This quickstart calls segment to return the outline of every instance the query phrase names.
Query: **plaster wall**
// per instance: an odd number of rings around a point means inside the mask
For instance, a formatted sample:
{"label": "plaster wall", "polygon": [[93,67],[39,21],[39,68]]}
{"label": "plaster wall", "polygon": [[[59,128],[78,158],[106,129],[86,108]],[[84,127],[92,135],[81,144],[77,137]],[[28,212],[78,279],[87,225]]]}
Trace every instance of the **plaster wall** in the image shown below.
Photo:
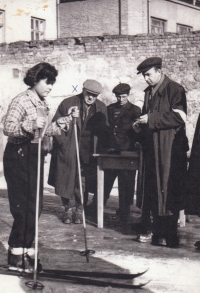
{"label": "plaster wall", "polygon": [[23,40],[24,41],[31,41],[31,17],[43,19],[46,21],[45,34],[45,39],[54,39],[57,37],[56,12],[56,0],[13,0],[15,1],[9,0],[0,0],[0,9],[5,11],[5,26],[4,30],[5,38],[5,42],[9,43]]}
{"label": "plaster wall", "polygon": [[196,30],[200,30],[200,9],[196,9],[190,6],[186,6],[179,4],[175,2],[171,2],[160,0],[151,0],[150,2],[149,9],[149,13],[150,17],[153,17],[165,20],[167,21],[166,26],[166,31],[169,32],[176,32],[177,30],[177,24],[187,25],[192,27],[194,31]]}
{"label": "plaster wall", "polygon": [[[162,19],[166,21],[166,32],[177,32],[177,23],[180,24],[190,26],[195,30],[200,30],[200,8],[189,5],[179,1],[153,0],[149,1],[145,0],[121,0],[121,35],[127,35],[143,34],[148,32],[148,2],[149,4],[149,28],[151,25],[151,17]],[[93,36],[112,35],[119,34],[119,0],[108,0],[110,1],[102,0],[88,0],[84,1],[78,1],[59,4],[60,24],[60,37],[74,37]]]}
{"label": "plaster wall", "polygon": [[133,34],[138,34],[147,33],[148,29],[146,28],[148,27],[147,20],[147,0],[128,0],[128,34],[132,35]]}

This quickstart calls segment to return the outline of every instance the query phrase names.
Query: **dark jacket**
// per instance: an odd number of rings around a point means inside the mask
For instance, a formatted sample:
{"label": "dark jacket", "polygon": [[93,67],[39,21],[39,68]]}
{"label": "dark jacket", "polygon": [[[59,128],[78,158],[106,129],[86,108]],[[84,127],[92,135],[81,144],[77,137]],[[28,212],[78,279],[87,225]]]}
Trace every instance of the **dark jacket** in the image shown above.
{"label": "dark jacket", "polygon": [[[80,116],[77,120],[77,128],[79,143],[79,147],[81,162],[83,164],[89,164],[93,153],[94,153],[94,136],[98,137],[96,151],[99,153],[105,152],[108,148],[109,127],[107,117],[107,110],[104,103],[97,99],[95,103],[91,108],[91,110],[85,120],[82,119],[83,107],[83,96],[80,94],[63,100],[58,108],[53,120],[54,121],[68,113],[68,109],[73,106],[77,106],[80,111]],[[48,183],[55,187],[55,194],[72,199],[74,198],[74,189],[76,177],[77,167],[76,154],[75,137],[73,123],[71,123],[68,131],[66,132],[62,131],[61,136],[54,136],[53,150],[52,155]]]}
{"label": "dark jacket", "polygon": [[194,137],[192,145],[191,153],[189,161],[189,166],[187,174],[187,190],[185,208],[185,214],[194,215],[198,215],[200,218],[200,116],[199,114],[198,120],[196,126]]}
{"label": "dark jacket", "polygon": [[[152,180],[151,173],[155,172],[155,185],[152,190],[156,199],[155,204],[158,211],[158,215],[163,216],[171,214],[170,212],[177,212],[183,208],[183,204],[184,186],[187,167],[187,158],[186,153],[188,150],[188,141],[185,132],[185,123],[179,113],[173,111],[173,109],[180,110],[187,114],[186,97],[184,87],[165,76],[164,80],[153,97],[151,104],[149,103],[150,87],[145,90],[145,97],[143,110],[143,114],[148,113],[148,124],[143,127],[144,163],[145,162],[149,164],[145,168],[144,181],[148,186],[152,186],[148,180]],[[151,167],[148,162],[153,162]],[[148,175],[146,169],[150,170]]]}
{"label": "dark jacket", "polygon": [[118,151],[133,151],[134,149],[135,143],[138,139],[137,140],[137,135],[134,131],[132,127],[132,123],[141,115],[141,109],[137,106],[132,104],[128,101],[126,105],[122,108],[118,116],[118,117],[115,118],[115,108],[117,104],[117,103],[112,104],[107,107],[108,115],[108,119],[110,127],[110,148],[113,148]]}

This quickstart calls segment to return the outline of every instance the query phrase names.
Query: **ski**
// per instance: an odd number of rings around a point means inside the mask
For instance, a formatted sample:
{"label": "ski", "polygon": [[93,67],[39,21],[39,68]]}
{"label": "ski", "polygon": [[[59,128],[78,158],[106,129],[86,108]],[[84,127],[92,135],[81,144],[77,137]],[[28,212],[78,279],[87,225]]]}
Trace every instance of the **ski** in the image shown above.
{"label": "ski", "polygon": [[142,272],[133,274],[123,273],[117,273],[101,272],[93,271],[95,272],[87,271],[78,271],[60,270],[54,270],[44,269],[43,271],[44,273],[53,274],[77,276],[86,277],[104,278],[121,279],[133,279],[138,277],[142,275],[148,271],[146,270]]}
{"label": "ski", "polygon": [[[64,282],[68,281],[74,284],[91,285],[101,287],[109,287],[132,289],[138,289],[144,286],[150,282],[148,281],[144,283],[132,284],[134,283],[127,284],[126,281],[129,280],[133,280],[138,277],[144,274],[146,271],[141,273],[133,274],[114,273],[100,272],[89,272],[73,271],[51,270],[44,270],[37,274],[37,279],[47,281],[60,281]],[[30,274],[22,272],[8,270],[8,267],[4,266],[0,267],[0,274],[19,276],[20,278],[31,279],[33,274]],[[118,282],[119,279],[122,282]]]}

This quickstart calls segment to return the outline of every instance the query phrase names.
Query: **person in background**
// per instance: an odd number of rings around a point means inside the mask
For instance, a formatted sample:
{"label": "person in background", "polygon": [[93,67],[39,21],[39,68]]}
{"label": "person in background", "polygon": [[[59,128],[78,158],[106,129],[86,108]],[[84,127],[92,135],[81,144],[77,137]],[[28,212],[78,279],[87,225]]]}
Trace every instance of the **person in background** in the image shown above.
{"label": "person in background", "polygon": [[153,232],[152,241],[152,245],[159,245],[161,240],[164,238],[167,246],[171,248],[179,246],[179,238],[177,232],[177,223],[179,215],[179,211],[183,209],[184,201],[185,183],[187,168],[187,160],[188,142],[185,131],[185,125],[187,109],[186,97],[184,88],[179,84],[173,81],[161,71],[162,61],[161,57],[150,57],[137,66],[138,74],[141,72],[148,86],[145,90],[145,99],[142,114],[133,127],[141,127],[141,132],[143,144],[144,158],[144,192],[142,212],[148,215],[151,210],[153,218],[153,224],[152,228]]}
{"label": "person in background", "polygon": [[[51,90],[56,80],[57,72],[54,66],[47,63],[39,63],[28,70],[24,80],[25,84],[29,86],[27,90],[14,98],[9,106],[7,113],[4,119],[4,126],[3,130],[8,139],[3,158],[4,169],[4,173],[7,184],[10,210],[14,220],[8,242],[9,246],[8,255],[8,268],[11,270],[23,271],[29,273],[34,272],[34,260],[30,257],[33,253],[32,246],[35,235],[35,221],[36,201],[37,179],[38,145],[39,129],[43,129],[46,139],[52,135],[60,135],[63,127],[67,129],[70,118],[63,118],[52,123],[48,119],[48,108],[45,99]],[[46,151],[42,148],[41,157],[41,169],[39,215],[42,211],[43,187],[43,175],[44,157]],[[41,270],[41,264],[38,262],[38,270]]]}
{"label": "person in background", "polygon": [[[132,127],[132,123],[141,115],[141,108],[129,102],[128,98],[131,90],[130,85],[126,83],[121,83],[113,88],[113,93],[115,94],[117,101],[107,107],[108,119],[110,127],[109,150],[108,148],[107,153],[119,153],[122,151],[128,151],[130,152],[136,150],[137,135],[134,131]],[[136,171],[128,170],[114,170],[111,165],[111,169],[105,170],[104,173],[104,204],[105,206],[112,189],[115,179],[118,178],[119,202],[119,207],[116,212],[119,217],[121,221],[127,221],[129,217],[130,211],[130,207],[133,203],[134,192],[135,184],[135,177]],[[97,207],[97,199],[94,195],[93,201],[90,206],[90,208],[96,211]]]}
{"label": "person in background", "polygon": [[[199,195],[200,187],[200,175],[199,177],[200,171],[200,114],[199,114],[195,129],[195,131],[192,144],[190,157],[189,158],[189,165],[187,173],[186,188],[185,212],[186,215],[194,215],[200,217],[200,193]],[[193,245],[199,250],[200,250],[200,241],[195,241],[197,242]]]}
{"label": "person in background", "polygon": [[[59,106],[53,120],[54,122],[60,117],[64,115],[72,115],[75,120],[76,118],[79,144],[82,184],[83,192],[87,196],[87,192],[96,193],[97,183],[97,168],[96,159],[92,156],[96,150],[99,153],[105,152],[108,147],[109,129],[107,115],[107,110],[105,104],[96,98],[102,93],[102,86],[97,80],[88,79],[83,84],[83,90],[81,94],[63,100]],[[65,208],[65,212],[62,223],[69,224],[73,223],[78,224],[82,223],[82,207],[80,195],[80,191],[77,168],[77,160],[74,129],[73,123],[71,123],[67,132],[63,132],[61,136],[54,136],[54,141],[48,183],[55,187],[55,193],[61,197],[62,203]],[[95,136],[97,139],[97,143],[95,148]]]}

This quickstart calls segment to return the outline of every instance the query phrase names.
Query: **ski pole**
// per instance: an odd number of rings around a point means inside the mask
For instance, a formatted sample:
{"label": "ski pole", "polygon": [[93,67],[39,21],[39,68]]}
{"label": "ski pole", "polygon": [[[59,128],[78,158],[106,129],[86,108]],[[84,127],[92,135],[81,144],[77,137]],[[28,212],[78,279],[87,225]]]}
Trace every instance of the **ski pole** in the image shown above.
{"label": "ski pole", "polygon": [[30,281],[26,283],[27,286],[35,290],[37,289],[41,290],[45,287],[39,282],[37,282],[37,273],[38,255],[38,227],[39,209],[39,204],[40,186],[41,160],[41,143],[42,139],[41,134],[41,130],[39,129],[38,148],[38,156],[37,175],[37,182],[36,201],[36,205],[35,224],[35,251],[34,268],[34,272],[33,281]]}
{"label": "ski pole", "polygon": [[96,252],[93,250],[89,250],[87,247],[86,223],[85,218],[84,204],[83,195],[82,184],[81,171],[80,162],[79,149],[78,142],[77,129],[76,118],[73,118],[74,129],[75,137],[76,150],[77,156],[78,175],[79,177],[79,185],[81,198],[82,210],[83,223],[84,233],[85,247],[85,251],[81,252],[81,255],[87,256],[86,257],[87,262],[89,262],[89,254],[93,254]]}

